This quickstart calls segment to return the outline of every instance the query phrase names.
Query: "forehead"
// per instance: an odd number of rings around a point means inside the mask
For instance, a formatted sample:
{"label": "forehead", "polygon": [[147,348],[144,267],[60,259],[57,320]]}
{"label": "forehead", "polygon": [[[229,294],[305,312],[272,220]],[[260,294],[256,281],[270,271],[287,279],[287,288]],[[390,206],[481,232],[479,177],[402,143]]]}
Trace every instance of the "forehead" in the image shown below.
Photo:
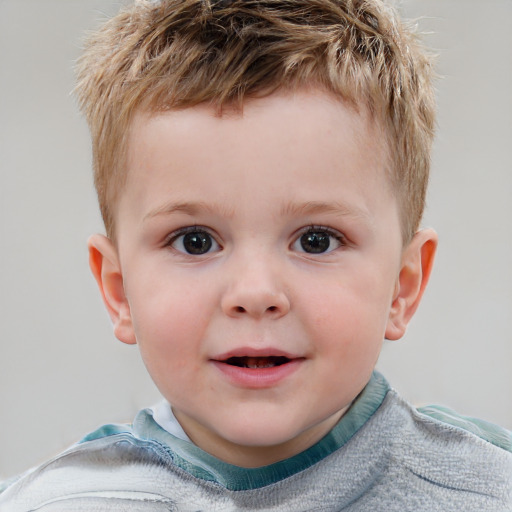
{"label": "forehead", "polygon": [[282,93],[247,101],[241,110],[227,108],[220,113],[211,106],[202,104],[191,108],[155,113],[139,112],[134,116],[128,140],[127,155],[127,186],[131,196],[130,201],[140,205],[151,201],[151,196],[175,198],[179,202],[203,202],[215,193],[219,201],[228,201],[229,191],[234,187],[273,201],[281,199],[280,210],[287,209],[287,201],[292,199],[297,202],[322,201],[326,188],[339,185],[339,180],[352,181],[352,188],[363,189],[373,183],[390,193],[386,139],[379,123],[372,119],[366,108],[353,106],[316,89],[291,93]]}

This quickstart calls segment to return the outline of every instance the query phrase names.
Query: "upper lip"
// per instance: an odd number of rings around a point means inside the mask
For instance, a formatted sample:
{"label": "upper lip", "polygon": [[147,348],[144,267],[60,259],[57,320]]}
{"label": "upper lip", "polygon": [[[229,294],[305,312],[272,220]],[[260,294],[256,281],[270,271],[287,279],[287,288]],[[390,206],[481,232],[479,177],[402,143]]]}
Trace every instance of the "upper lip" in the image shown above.
{"label": "upper lip", "polygon": [[303,359],[304,357],[284,351],[280,349],[272,347],[255,348],[251,347],[240,347],[212,357],[210,360],[222,362],[232,358],[241,358],[245,357],[250,358],[263,358],[278,357],[285,358],[290,360],[295,359]]}

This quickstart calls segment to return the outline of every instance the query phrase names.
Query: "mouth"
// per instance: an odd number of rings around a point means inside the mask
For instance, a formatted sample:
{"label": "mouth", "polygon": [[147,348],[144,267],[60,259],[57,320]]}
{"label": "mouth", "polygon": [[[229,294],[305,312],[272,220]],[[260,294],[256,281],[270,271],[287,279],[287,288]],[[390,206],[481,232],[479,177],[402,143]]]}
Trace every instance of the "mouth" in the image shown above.
{"label": "mouth", "polygon": [[222,362],[225,364],[241,368],[256,369],[272,368],[286,364],[292,360],[290,358],[283,356],[252,357],[246,356],[240,357],[230,357]]}
{"label": "mouth", "polygon": [[269,347],[256,349],[249,347],[241,347],[232,351],[217,356],[211,359],[214,366],[235,386],[248,389],[261,389],[273,387],[285,382],[302,367],[307,358],[301,355],[286,353],[279,349]]}

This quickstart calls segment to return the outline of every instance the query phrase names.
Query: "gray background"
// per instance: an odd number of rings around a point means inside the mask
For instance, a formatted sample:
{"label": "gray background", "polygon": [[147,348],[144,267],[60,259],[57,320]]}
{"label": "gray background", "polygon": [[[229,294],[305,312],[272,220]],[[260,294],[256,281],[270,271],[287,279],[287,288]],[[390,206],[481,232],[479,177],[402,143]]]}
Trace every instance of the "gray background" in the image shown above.
{"label": "gray background", "polygon": [[[73,87],[73,61],[78,56],[83,29],[94,27],[98,19],[116,11],[120,3],[107,0],[0,0],[0,213],[1,217],[0,284],[1,338],[0,369],[0,476],[8,476],[48,458],[103,422],[129,422],[137,409],[155,402],[159,397],[144,369],[136,349],[116,342],[87,265],[86,236],[102,229],[90,176],[89,137],[70,94]],[[433,277],[421,307],[404,340],[386,345],[378,366],[398,390],[416,404],[445,403],[462,413],[482,417],[512,429],[512,201],[511,149],[512,145],[512,0],[405,0],[403,10],[410,17],[424,17],[419,23],[428,43],[439,53],[439,129],[433,160],[433,173],[425,224],[434,226],[440,234],[440,247]]]}

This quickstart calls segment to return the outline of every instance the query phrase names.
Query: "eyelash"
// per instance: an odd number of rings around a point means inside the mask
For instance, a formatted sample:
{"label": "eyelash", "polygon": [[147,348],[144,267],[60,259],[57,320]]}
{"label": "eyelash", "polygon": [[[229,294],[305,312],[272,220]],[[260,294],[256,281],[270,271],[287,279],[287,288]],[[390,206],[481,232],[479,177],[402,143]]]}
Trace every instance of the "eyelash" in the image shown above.
{"label": "eyelash", "polygon": [[178,229],[167,236],[165,241],[165,245],[170,245],[177,239],[181,236],[187,235],[188,233],[202,232],[206,233],[212,236],[209,229],[203,226],[197,225],[188,226]]}
{"label": "eyelash", "polygon": [[336,230],[330,227],[322,225],[310,225],[306,226],[299,231],[299,237],[309,232],[323,232],[336,239],[341,243],[346,243],[346,238],[343,234]]}

